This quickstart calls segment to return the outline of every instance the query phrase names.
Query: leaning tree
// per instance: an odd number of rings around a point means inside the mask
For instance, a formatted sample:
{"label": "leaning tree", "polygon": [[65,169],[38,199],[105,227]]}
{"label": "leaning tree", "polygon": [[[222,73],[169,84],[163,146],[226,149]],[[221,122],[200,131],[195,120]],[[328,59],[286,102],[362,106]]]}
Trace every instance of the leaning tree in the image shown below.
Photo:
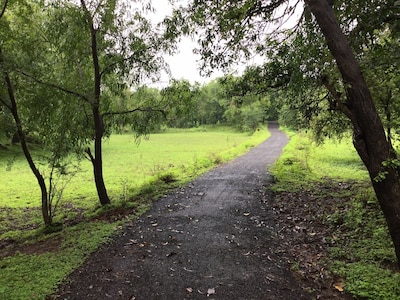
{"label": "leaning tree", "polygon": [[[21,66],[28,69],[33,74],[41,69],[41,65],[50,58],[46,54],[46,43],[38,43],[38,37],[41,33],[39,29],[43,20],[38,3],[17,1],[12,2],[4,1],[0,18],[0,72],[1,76],[0,85],[0,104],[3,117],[8,117],[7,131],[15,136],[22,148],[25,157],[32,172],[37,180],[41,193],[41,209],[44,223],[47,227],[52,224],[55,211],[65,185],[68,181],[64,175],[73,175],[75,171],[69,173],[70,168],[66,165],[66,158],[77,145],[79,138],[76,134],[79,123],[74,123],[74,117],[64,118],[68,114],[72,116],[76,114],[65,95],[56,91],[52,91],[36,83],[32,83],[27,77],[21,74]],[[47,152],[39,157],[32,154],[31,148],[28,142],[32,139],[33,135],[35,142],[46,148]],[[33,57],[42,58],[32,62]],[[43,161],[48,166],[42,168]]]}
{"label": "leaning tree", "polygon": [[[378,1],[374,0],[370,1],[361,0],[345,1],[312,0],[298,1],[282,0],[200,1],[191,1],[186,11],[199,37],[200,47],[198,51],[203,58],[204,66],[215,67],[226,67],[242,58],[256,53],[269,55],[272,60],[274,55],[285,55],[284,46],[293,53],[290,57],[291,80],[303,87],[305,82],[323,85],[329,93],[327,100],[329,109],[337,111],[348,119],[353,132],[353,144],[369,173],[371,182],[387,222],[398,260],[400,265],[400,194],[399,161],[388,134],[383,125],[382,119],[371,93],[371,86],[366,82],[361,63],[363,61],[366,42],[377,40],[377,35],[384,32],[394,38],[398,28],[400,8],[395,0]],[[393,57],[392,67],[398,62],[398,57]],[[297,23],[291,22],[298,15]],[[304,47],[305,43],[309,48]]]}

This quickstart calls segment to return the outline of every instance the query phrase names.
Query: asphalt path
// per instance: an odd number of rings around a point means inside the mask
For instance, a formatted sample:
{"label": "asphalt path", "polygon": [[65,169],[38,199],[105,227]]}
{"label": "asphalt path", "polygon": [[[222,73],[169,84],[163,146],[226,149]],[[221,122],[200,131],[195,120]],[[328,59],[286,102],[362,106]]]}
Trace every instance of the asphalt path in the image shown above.
{"label": "asphalt path", "polygon": [[157,201],[147,213],[124,227],[122,234],[93,254],[82,267],[72,273],[54,297],[58,299],[136,299],[140,300],[159,299],[227,299],[231,300],[246,299],[310,299],[310,295],[303,290],[290,271],[287,261],[281,254],[272,205],[272,194],[269,189],[273,179],[268,172],[269,166],[278,158],[288,141],[288,137],[280,131],[276,123],[269,123],[271,137],[245,154],[204,174],[186,186]]}

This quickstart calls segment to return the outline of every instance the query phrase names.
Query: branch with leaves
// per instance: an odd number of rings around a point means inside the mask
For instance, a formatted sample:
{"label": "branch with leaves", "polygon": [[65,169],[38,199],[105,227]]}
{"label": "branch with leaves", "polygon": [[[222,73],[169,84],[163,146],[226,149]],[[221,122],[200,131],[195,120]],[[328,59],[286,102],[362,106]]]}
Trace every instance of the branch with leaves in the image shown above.
{"label": "branch with leaves", "polygon": [[47,82],[38,78],[37,77],[26,72],[21,70],[17,70],[18,73],[30,79],[35,82],[48,87],[56,89],[63,92],[77,97],[83,100],[88,103],[90,103],[90,102],[89,98],[84,95],[80,93],[63,87],[59,85],[53,83]]}
{"label": "branch with leaves", "polygon": [[0,18],[3,17],[4,14],[8,3],[8,0],[4,0],[4,2],[2,6],[2,8],[0,12]]}
{"label": "branch with leaves", "polygon": [[141,107],[130,110],[123,111],[107,112],[102,114],[103,117],[107,116],[120,115],[124,115],[133,113],[138,112],[157,113],[161,113],[165,118],[167,117],[165,111],[161,109],[156,109],[148,107],[149,108],[139,108]]}

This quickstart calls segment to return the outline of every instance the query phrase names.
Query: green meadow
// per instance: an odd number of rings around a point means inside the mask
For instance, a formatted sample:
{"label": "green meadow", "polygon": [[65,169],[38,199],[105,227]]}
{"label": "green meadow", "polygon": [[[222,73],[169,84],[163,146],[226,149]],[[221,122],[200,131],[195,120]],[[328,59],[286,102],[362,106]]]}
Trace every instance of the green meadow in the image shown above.
{"label": "green meadow", "polygon": [[[86,257],[120,230],[125,223],[146,211],[154,200],[175,188],[186,183],[216,165],[227,161],[246,152],[269,137],[269,133],[266,129],[258,131],[253,134],[238,132],[230,128],[222,127],[209,127],[195,130],[171,130],[166,133],[151,135],[138,143],[131,134],[112,135],[104,144],[104,175],[107,187],[112,200],[112,206],[99,208],[92,176],[91,164],[83,159],[80,164],[80,170],[72,179],[66,187],[55,220],[67,224],[53,232],[44,232],[41,224],[39,188],[17,146],[8,146],[8,150],[0,150],[0,175],[2,179],[0,183],[0,243],[6,244],[11,241],[17,248],[16,252],[7,252],[7,247],[0,251],[0,299],[44,299],[53,292],[66,276],[84,262]],[[96,218],[107,212],[122,208],[134,209],[132,214],[112,221]],[[37,147],[34,153],[37,160],[43,154],[43,150]],[[44,174],[48,172],[44,163],[41,167]]]}
{"label": "green meadow", "polygon": [[[115,134],[104,141],[103,159],[104,177],[110,195],[113,199],[118,199],[127,186],[131,188],[139,187],[150,178],[162,172],[169,171],[183,177],[193,175],[197,168],[201,169],[211,163],[213,158],[217,159],[226,160],[255,144],[258,136],[265,138],[260,134],[250,137],[248,133],[236,132],[228,128],[216,128],[203,131],[183,131],[176,130],[170,133],[154,134],[137,142],[132,134]],[[13,145],[7,150],[0,150],[0,175],[2,179],[0,183],[0,206],[17,208],[36,207],[40,205],[40,192],[35,179],[21,153],[18,145]],[[77,205],[92,206],[96,204],[96,193],[94,184],[91,163],[87,160],[81,160],[80,165],[80,171],[72,179],[64,191],[64,201],[71,202]],[[35,151],[35,157],[40,160],[41,151]],[[42,172],[46,177],[46,165],[41,165]]]}
{"label": "green meadow", "polygon": [[361,160],[357,154],[351,142],[351,137],[347,136],[340,140],[334,139],[327,139],[323,144],[318,144],[312,140],[310,136],[303,132],[297,133],[288,131],[288,135],[291,136],[290,142],[285,148],[280,158],[276,163],[274,167],[274,173],[279,183],[274,188],[279,189],[282,183],[282,190],[287,190],[287,184],[290,180],[290,186],[294,189],[306,186],[308,184],[317,181],[322,181],[327,178],[339,181],[363,181],[368,180],[368,173]]}
{"label": "green meadow", "polygon": [[[267,130],[259,131],[253,134],[238,132],[228,127],[208,127],[201,130],[171,130],[166,133],[154,134],[137,141],[131,133],[115,134],[104,141],[103,160],[105,182],[114,207],[131,202],[135,203],[134,196],[140,194],[144,186],[151,189],[151,185],[156,185],[158,177],[168,175],[173,181],[184,182],[206,170],[216,164],[227,161],[235,156],[243,153],[267,137]],[[36,181],[25,160],[18,145],[14,145],[5,150],[0,150],[0,207],[29,211],[29,215],[40,207],[40,191]],[[77,209],[83,209],[90,212],[98,208],[98,203],[91,164],[88,160],[84,159],[79,162],[79,171],[70,180],[63,190],[61,206]],[[39,163],[43,150],[37,149],[34,154]],[[49,172],[43,162],[40,168],[45,177]],[[58,216],[64,218],[65,209],[60,208]],[[0,220],[0,230],[5,231],[6,227]],[[72,159],[73,164],[78,163]],[[22,221],[26,223],[26,217]]]}
{"label": "green meadow", "polygon": [[[352,144],[350,135],[340,140],[329,139],[319,146],[310,139],[309,135],[305,133],[295,133],[287,131],[291,137],[291,141],[285,148],[282,155],[274,165],[273,174],[277,182],[273,188],[277,192],[294,192],[302,190],[317,195],[317,201],[327,201],[325,196],[343,197],[346,201],[346,208],[335,208],[335,213],[325,216],[321,216],[319,222],[328,226],[334,233],[324,238],[331,243],[329,250],[329,258],[325,263],[330,272],[344,279],[344,290],[350,293],[357,299],[400,299],[400,275],[396,268],[397,262],[393,247],[384,218],[370,183],[368,174]],[[352,188],[343,190],[333,187],[344,182],[349,183]],[[327,188],[320,189],[321,184]]]}

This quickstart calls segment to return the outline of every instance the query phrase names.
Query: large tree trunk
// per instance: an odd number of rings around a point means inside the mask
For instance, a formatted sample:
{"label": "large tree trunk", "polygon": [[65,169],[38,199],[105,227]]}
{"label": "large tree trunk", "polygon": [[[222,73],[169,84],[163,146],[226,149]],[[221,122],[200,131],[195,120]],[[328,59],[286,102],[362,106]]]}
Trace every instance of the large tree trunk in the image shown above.
{"label": "large tree trunk", "polygon": [[[347,101],[342,106],[343,111],[351,120],[353,127],[353,138],[354,146],[366,167],[369,173],[374,190],[386,219],[391,236],[394,244],[399,266],[400,266],[400,186],[398,174],[395,168],[383,167],[382,163],[395,156],[395,154],[388,139],[385,134],[384,128],[375,106],[371,95],[361,71],[360,66],[351,48],[348,40],[340,28],[334,13],[333,9],[329,4],[327,0],[305,0],[320,27],[322,32],[325,37],[329,48],[337,63],[338,68],[342,76],[343,82],[346,88]],[[381,180],[377,180],[378,175],[382,175],[385,170],[385,176]]]}

